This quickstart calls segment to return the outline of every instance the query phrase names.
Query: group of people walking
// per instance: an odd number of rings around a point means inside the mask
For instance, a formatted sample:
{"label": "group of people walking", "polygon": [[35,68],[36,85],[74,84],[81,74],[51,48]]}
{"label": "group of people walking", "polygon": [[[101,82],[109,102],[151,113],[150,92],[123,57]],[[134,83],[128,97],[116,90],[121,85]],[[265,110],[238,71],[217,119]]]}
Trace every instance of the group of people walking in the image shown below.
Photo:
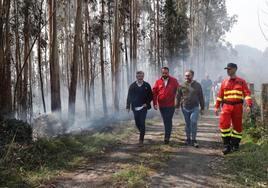
{"label": "group of people walking", "polygon": [[[128,111],[132,110],[134,114],[135,122],[140,134],[139,139],[139,145],[142,146],[144,141],[145,131],[145,121],[148,110],[152,108],[151,103],[153,100],[153,108],[160,111],[161,116],[163,120],[164,128],[165,132],[164,137],[164,144],[169,144],[173,125],[172,121],[175,111],[178,111],[181,107],[185,122],[185,131],[186,135],[185,144],[190,146],[199,147],[196,137],[197,137],[197,131],[199,115],[204,114],[204,110],[209,108],[210,92],[212,83],[207,75],[205,80],[200,83],[194,80],[194,70],[187,70],[184,75],[184,82],[180,84],[177,79],[170,75],[168,66],[161,68],[161,78],[157,79],[152,89],[150,84],[144,81],[144,72],[139,70],[136,74],[136,81],[131,84],[128,91],[127,102],[126,107]],[[220,130],[224,146],[223,153],[226,154],[239,149],[239,143],[242,137],[242,124],[243,102],[246,101],[248,113],[250,111],[253,105],[249,90],[245,80],[236,76],[237,65],[233,63],[229,63],[226,68],[228,76],[222,83],[219,90],[217,100],[215,106],[215,113],[217,116],[221,106],[220,123]]]}

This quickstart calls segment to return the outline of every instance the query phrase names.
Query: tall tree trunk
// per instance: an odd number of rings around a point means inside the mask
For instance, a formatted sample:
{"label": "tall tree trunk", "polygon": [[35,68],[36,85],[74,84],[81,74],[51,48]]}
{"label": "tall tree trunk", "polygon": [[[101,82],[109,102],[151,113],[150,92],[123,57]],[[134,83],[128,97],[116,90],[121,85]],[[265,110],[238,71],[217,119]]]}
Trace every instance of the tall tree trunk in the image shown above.
{"label": "tall tree trunk", "polygon": [[196,27],[199,26],[195,23],[197,23],[198,9],[198,1],[194,0],[190,0],[190,63],[188,67],[193,69],[197,64],[197,49],[198,41],[194,40],[197,38],[198,30]]}
{"label": "tall tree trunk", "polygon": [[23,121],[27,121],[27,116],[28,110],[27,106],[28,96],[28,90],[29,66],[29,62],[30,54],[28,59],[28,56],[27,58],[29,51],[29,42],[30,38],[29,33],[29,2],[25,2],[24,21],[24,65],[25,63],[24,70],[23,87],[22,92],[21,105],[22,107],[21,118]]}
{"label": "tall tree trunk", "polygon": [[9,22],[10,12],[10,7],[11,5],[10,0],[5,0],[7,1],[0,1],[0,77],[1,81],[0,86],[0,116],[3,116],[8,117],[12,116],[11,111],[12,113],[12,104],[11,85],[11,59],[10,38],[10,34],[9,36],[10,28]]}
{"label": "tall tree trunk", "polygon": [[31,76],[35,74],[33,69],[32,68],[32,61],[33,57],[32,55],[34,54],[32,54],[29,59],[29,71],[28,69],[29,73],[29,94],[28,92],[29,98],[28,102],[29,114],[29,122],[32,122],[33,112],[33,99],[32,84],[33,77]]}
{"label": "tall tree trunk", "polygon": [[156,42],[157,40],[156,44],[157,43],[156,47],[157,49],[156,48],[157,52],[157,63],[159,70],[161,66],[160,57],[160,12],[159,14],[160,10],[160,8],[159,1],[161,0],[157,0],[157,8],[156,6],[157,10],[157,23],[156,21],[157,25],[157,30],[156,34],[157,32],[157,37]]}
{"label": "tall tree trunk", "polygon": [[[114,82],[114,78],[113,74],[114,72],[113,55],[113,44],[112,37],[113,33],[112,28],[112,21],[113,23],[112,16],[112,1],[110,1],[107,3],[108,7],[108,16],[109,32],[109,47],[110,51],[109,53],[111,68],[111,73],[112,85]],[[112,96],[113,100],[115,96],[115,91],[113,85],[112,87]],[[114,102],[112,99],[112,106],[114,106]]]}
{"label": "tall tree trunk", "polygon": [[84,38],[84,72],[85,76],[84,89],[85,107],[86,111],[86,117],[89,117],[90,115],[90,87],[89,83],[90,79],[89,70],[89,55],[87,54],[91,53],[89,51],[89,39],[90,41],[89,34],[89,19],[88,0],[86,0],[85,3],[86,4],[85,9],[85,26],[84,31],[85,29]]}
{"label": "tall tree trunk", "polygon": [[[41,43],[41,33],[39,33],[38,40],[38,67],[40,82],[41,94],[43,106],[44,113],[46,113],[46,106],[44,94],[44,87],[42,73],[42,60]],[[42,13],[42,9],[43,1],[42,1],[40,6],[39,21],[39,30],[41,30],[41,25]]]}
{"label": "tall tree trunk", "polygon": [[[150,44],[149,59],[150,57],[149,61],[151,62],[153,61],[154,47],[154,33],[155,29],[154,31],[155,15],[155,9],[154,9],[150,11],[150,16],[149,14],[150,22],[150,34],[149,32],[150,40]],[[153,8],[154,6],[154,0],[149,1],[152,3],[153,1]]]}
{"label": "tall tree trunk", "polygon": [[57,9],[56,0],[49,0],[49,13],[50,17],[49,22],[49,26],[50,46],[49,60],[50,64],[50,75],[51,95],[51,108],[52,112],[61,111],[61,103],[60,84],[60,78],[59,73],[60,71],[58,57],[57,38],[57,14],[56,7]]}
{"label": "tall tree trunk", "polygon": [[[21,56],[20,47],[21,49],[20,43],[19,26],[19,20],[18,5],[18,1],[16,0],[14,0],[14,6],[15,24],[15,47],[15,52],[16,70],[16,75],[18,75],[21,69]],[[22,91],[22,80],[20,76],[18,79],[18,87],[17,92],[15,97],[14,95],[14,100],[13,109],[15,112],[16,110],[18,114],[20,114],[22,109],[21,108],[20,102]],[[15,93],[14,94],[15,96]]]}
{"label": "tall tree trunk", "polygon": [[76,92],[77,86],[78,68],[79,54],[79,47],[82,25],[81,15],[82,5],[82,0],[77,0],[76,18],[75,21],[75,34],[74,38],[73,55],[71,67],[71,79],[69,91],[69,113],[70,123],[72,123],[74,122],[75,110]]}
{"label": "tall tree trunk", "polygon": [[90,93],[88,98],[90,99],[88,102],[89,102],[88,106],[90,106],[90,104],[92,98],[93,107],[93,110],[95,110],[95,62],[93,60],[93,56],[92,51],[93,51],[92,47],[92,43],[90,40],[89,46],[90,62],[90,89],[91,93]]}
{"label": "tall tree trunk", "polygon": [[133,79],[134,75],[133,77],[134,70],[133,63],[133,1],[135,0],[130,0],[129,7],[129,31],[130,29],[129,38],[129,43],[130,59],[130,79]]}
{"label": "tall tree trunk", "polygon": [[207,43],[207,35],[208,21],[209,17],[208,19],[208,13],[210,4],[210,0],[205,0],[204,5],[205,3],[205,10],[204,23],[203,38],[203,63],[201,73],[203,74],[200,76],[204,77],[205,76],[206,64],[206,59]]}
{"label": "tall tree trunk", "polygon": [[155,62],[157,72],[158,72],[157,67],[156,60],[157,62],[157,41],[156,43],[157,37],[157,6],[155,1],[153,0],[154,14],[154,20],[153,18],[154,22],[154,64]]}
{"label": "tall tree trunk", "polygon": [[104,0],[101,0],[101,18],[101,24],[100,41],[100,58],[101,74],[102,91],[103,113],[104,112],[105,117],[106,116],[108,111],[107,110],[106,93],[105,88],[105,78],[104,61],[104,53],[103,55],[104,48],[103,44],[104,38],[104,13]]}
{"label": "tall tree trunk", "polygon": [[[131,81],[130,75],[130,71],[128,58],[128,54],[127,39],[127,35],[126,24],[125,22],[123,26],[124,34],[124,42],[125,58],[126,70],[127,76],[126,74],[127,78],[127,85],[130,85]],[[126,23],[126,19],[125,17],[125,21]]]}
{"label": "tall tree trunk", "polygon": [[115,92],[116,90],[114,97],[114,106],[117,113],[119,110],[119,90],[117,90],[118,86],[118,85],[120,82],[119,77],[120,51],[120,29],[120,19],[119,4],[119,0],[115,0],[115,18],[114,29],[114,33],[113,52],[113,61],[112,65],[114,65],[113,79],[113,83],[112,85]]}
{"label": "tall tree trunk", "polygon": [[[68,88],[69,88],[70,80],[70,74],[69,76],[70,72],[69,67],[71,57],[70,54],[70,41],[69,43],[70,38],[69,35],[70,37],[71,25],[71,20],[70,16],[71,8],[70,1],[68,1],[66,9],[65,14],[66,19],[64,24],[65,30],[65,36],[66,34],[65,40],[66,38],[65,43],[65,55],[66,71],[66,79]],[[68,8],[68,12],[67,10]]]}
{"label": "tall tree trunk", "polygon": [[137,69],[137,60],[138,56],[137,58],[138,52],[138,23],[139,25],[138,20],[138,12],[139,2],[135,0],[134,0],[133,5],[133,67],[134,65],[133,70],[134,68],[133,72],[133,76],[136,71]]}

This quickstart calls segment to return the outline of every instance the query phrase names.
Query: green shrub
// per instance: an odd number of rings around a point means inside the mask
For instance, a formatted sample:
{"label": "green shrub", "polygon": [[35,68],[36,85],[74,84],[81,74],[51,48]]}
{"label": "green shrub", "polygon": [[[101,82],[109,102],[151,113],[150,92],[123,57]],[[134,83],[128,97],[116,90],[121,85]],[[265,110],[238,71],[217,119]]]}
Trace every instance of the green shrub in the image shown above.
{"label": "green shrub", "polygon": [[30,144],[28,143],[32,142],[32,128],[29,124],[19,120],[13,119],[8,119],[10,120],[5,120],[0,122],[0,136],[1,140],[0,141],[0,146],[2,146],[11,143],[14,138],[14,142],[21,144]]}

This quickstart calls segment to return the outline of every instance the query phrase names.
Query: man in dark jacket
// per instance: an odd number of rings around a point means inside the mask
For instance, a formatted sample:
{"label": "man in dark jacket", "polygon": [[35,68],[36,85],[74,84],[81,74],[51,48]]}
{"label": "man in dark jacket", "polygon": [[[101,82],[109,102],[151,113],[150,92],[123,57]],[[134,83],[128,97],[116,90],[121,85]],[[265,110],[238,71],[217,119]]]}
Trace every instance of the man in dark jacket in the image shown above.
{"label": "man in dark jacket", "polygon": [[201,85],[197,82],[198,81],[193,80],[194,75],[194,71],[190,70],[189,70],[185,72],[185,81],[180,88],[177,97],[177,102],[176,106],[178,109],[181,105],[182,111],[185,119],[186,127],[185,125],[186,137],[187,137],[186,141],[186,145],[192,145],[198,148],[198,144],[196,140],[197,130],[197,123],[199,115],[200,110],[199,109],[199,104],[201,107],[201,114],[203,114],[204,106],[204,99]]}
{"label": "man in dark jacket", "polygon": [[144,72],[140,71],[136,72],[136,76],[137,80],[130,85],[128,92],[126,109],[127,109],[129,113],[130,109],[134,112],[135,123],[140,133],[139,142],[140,145],[142,145],[144,140],[145,130],[145,121],[147,113],[147,110],[151,108],[150,104],[152,100],[152,92],[150,84],[144,81]]}
{"label": "man in dark jacket", "polygon": [[172,120],[175,110],[175,99],[179,85],[178,80],[173,77],[169,75],[169,71],[168,67],[163,67],[161,70],[162,74],[161,78],[156,81],[154,86],[153,89],[153,100],[154,108],[156,111],[159,107],[162,118],[164,123],[165,131],[165,135],[164,142],[165,144],[169,144],[170,137],[172,129]]}

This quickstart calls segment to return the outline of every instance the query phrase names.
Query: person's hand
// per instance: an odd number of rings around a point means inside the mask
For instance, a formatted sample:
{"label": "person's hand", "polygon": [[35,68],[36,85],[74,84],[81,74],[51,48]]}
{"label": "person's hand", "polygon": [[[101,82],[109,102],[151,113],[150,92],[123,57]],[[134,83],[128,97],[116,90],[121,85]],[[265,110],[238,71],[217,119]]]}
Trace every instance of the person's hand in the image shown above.
{"label": "person's hand", "polygon": [[219,110],[220,109],[216,108],[214,110],[216,116],[220,115],[219,114]]}
{"label": "person's hand", "polygon": [[249,115],[251,112],[251,107],[247,106],[246,109],[246,111]]}
{"label": "person's hand", "polygon": [[147,106],[147,104],[143,104],[143,107],[146,108]]}
{"label": "person's hand", "polygon": [[201,115],[204,115],[204,109],[201,109],[200,112]]}
{"label": "person's hand", "polygon": [[154,109],[157,110],[158,108],[158,106],[156,105],[154,105]]}

